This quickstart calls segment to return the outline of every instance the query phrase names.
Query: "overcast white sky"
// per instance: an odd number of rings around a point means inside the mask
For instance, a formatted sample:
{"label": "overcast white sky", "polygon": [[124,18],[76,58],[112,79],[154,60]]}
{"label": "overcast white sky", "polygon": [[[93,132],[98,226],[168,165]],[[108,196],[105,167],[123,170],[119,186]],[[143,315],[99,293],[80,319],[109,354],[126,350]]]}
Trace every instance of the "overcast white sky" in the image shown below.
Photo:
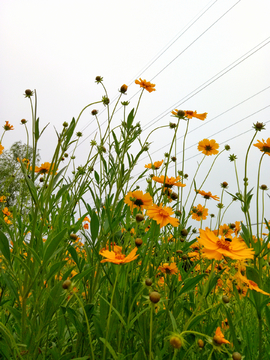
{"label": "overcast white sky", "polygon": [[[239,160],[239,178],[243,179],[243,168],[244,154],[254,131],[241,135],[251,128],[253,123],[259,121],[267,123],[267,130],[258,134],[257,139],[270,138],[270,78],[269,63],[270,53],[269,0],[177,0],[159,1],[155,0],[117,1],[23,0],[1,0],[0,5],[0,44],[1,48],[0,71],[1,78],[0,89],[1,101],[0,114],[1,122],[9,121],[16,129],[5,135],[3,146],[7,148],[18,140],[26,141],[24,130],[20,123],[21,118],[30,119],[30,103],[23,95],[25,88],[36,89],[38,94],[38,113],[42,126],[50,123],[39,145],[42,161],[50,161],[56,141],[54,127],[60,131],[64,121],[70,122],[71,118],[77,116],[82,108],[90,102],[100,100],[104,94],[101,87],[93,82],[97,75],[103,76],[111,101],[119,94],[117,90],[124,83],[130,86],[124,100],[129,100],[139,89],[134,80],[139,77],[156,83],[156,91],[150,94],[146,92],[143,97],[137,119],[145,130],[142,137],[155,127],[171,122],[170,111],[176,108],[209,113],[204,123],[194,118],[190,123],[190,135],[187,140],[186,159],[198,154],[197,143],[204,138],[214,138],[218,143],[229,143],[232,149],[221,156],[211,178],[202,189],[220,196],[220,183],[227,180],[230,192],[236,192],[233,164],[228,161],[229,154],[236,153]],[[96,126],[88,110],[82,118],[77,130],[83,131],[82,142],[77,151],[77,165],[83,164],[88,154],[90,140],[94,137]],[[151,151],[154,161],[161,160],[168,147],[160,148],[169,143],[173,132],[165,130],[154,136]],[[251,147],[250,185],[254,186],[260,153],[257,148]],[[262,166],[261,182],[270,186],[269,156],[265,156]],[[237,203],[224,220],[230,222],[243,219]],[[190,174],[190,181],[202,154],[187,161],[186,172]],[[209,156],[202,171],[201,180],[213,158]],[[118,111],[114,120],[117,125],[122,119],[122,112]],[[139,164],[138,172],[150,161],[146,159]],[[270,216],[269,197],[266,202],[268,220]],[[131,100],[130,109],[135,105],[138,95]],[[179,137],[185,130],[184,126],[180,128]],[[225,206],[230,201],[228,196],[224,200]],[[179,151],[183,140],[179,139]],[[216,211],[212,200],[212,212]],[[103,104],[96,108],[102,110]],[[104,120],[105,113],[99,117]]]}

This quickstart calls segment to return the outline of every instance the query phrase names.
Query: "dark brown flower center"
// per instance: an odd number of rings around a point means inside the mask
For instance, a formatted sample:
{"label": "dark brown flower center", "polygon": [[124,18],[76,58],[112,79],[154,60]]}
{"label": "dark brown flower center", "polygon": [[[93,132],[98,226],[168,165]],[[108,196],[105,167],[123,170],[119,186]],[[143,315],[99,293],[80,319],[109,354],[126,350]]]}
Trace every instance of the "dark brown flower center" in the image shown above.
{"label": "dark brown flower center", "polygon": [[206,145],[205,147],[206,151],[211,151],[212,149],[212,147],[210,145]]}
{"label": "dark brown flower center", "polygon": [[139,207],[143,205],[143,201],[140,199],[136,199],[134,202],[135,205],[139,206]]}
{"label": "dark brown flower center", "polygon": [[230,250],[230,241],[226,241],[226,240],[219,239],[217,242],[217,245],[221,248],[225,250],[231,251]]}

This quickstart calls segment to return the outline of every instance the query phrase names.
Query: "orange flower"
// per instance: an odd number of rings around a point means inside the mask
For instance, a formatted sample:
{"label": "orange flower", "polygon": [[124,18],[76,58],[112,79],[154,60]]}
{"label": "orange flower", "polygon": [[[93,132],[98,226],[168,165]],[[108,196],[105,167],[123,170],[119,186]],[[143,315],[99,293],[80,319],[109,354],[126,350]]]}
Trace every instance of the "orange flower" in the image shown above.
{"label": "orange flower", "polygon": [[203,246],[202,252],[206,258],[211,259],[221,260],[223,256],[236,260],[253,259],[255,251],[251,248],[247,248],[246,244],[244,242],[240,241],[236,238],[231,239],[222,237],[220,238],[218,237],[209,229],[204,230],[200,229],[200,237],[197,238],[198,242]]}
{"label": "orange flower", "polygon": [[231,343],[227,340],[225,338],[222,332],[221,331],[221,330],[219,326],[216,330],[215,334],[213,338],[214,342],[218,345],[224,344],[225,343],[229,344]]}
{"label": "orange flower", "polygon": [[178,270],[176,263],[174,262],[169,265],[168,263],[164,263],[161,267],[160,265],[159,268],[163,273],[170,274],[177,274]]}
{"label": "orange flower", "polygon": [[253,145],[258,148],[261,151],[265,153],[270,156],[270,138],[269,138],[265,141],[263,138],[262,141],[258,140],[257,139],[258,143],[256,144]]}
{"label": "orange flower", "polygon": [[151,208],[148,209],[146,214],[151,218],[157,222],[157,224],[160,224],[160,228],[170,223],[173,227],[179,226],[179,220],[170,216],[174,214],[174,213],[171,207],[162,207],[162,203],[161,202],[160,206],[154,204]]}
{"label": "orange flower", "polygon": [[36,166],[35,168],[35,172],[38,173],[42,174],[49,173],[50,167],[51,167],[51,174],[54,168],[54,164],[52,164],[52,167],[51,164],[52,163],[46,162],[44,163],[39,167]]}
{"label": "orange flower", "polygon": [[[113,249],[113,251],[117,254],[121,254],[122,252],[122,247],[117,245],[115,244],[117,243],[112,244],[111,242],[111,249]],[[99,254],[103,255],[102,254],[105,250],[109,250],[109,245],[106,245],[106,247],[101,249],[99,253]]]}
{"label": "orange flower", "polygon": [[6,196],[2,195],[4,196],[0,196],[0,202],[5,202],[6,198]]}
{"label": "orange flower", "polygon": [[163,162],[163,160],[161,161],[157,161],[153,163],[155,164],[150,164],[152,163],[145,165],[145,168],[152,169],[156,170],[160,168]]}
{"label": "orange flower", "polygon": [[86,216],[83,220],[83,221],[87,221],[90,222],[90,219]]}
{"label": "orange flower", "polygon": [[207,139],[203,139],[203,140],[199,142],[198,147],[197,147],[199,151],[203,151],[201,152],[208,156],[218,154],[218,150],[217,149],[219,148],[219,144],[213,139],[209,140]]}
{"label": "orange flower", "polygon": [[208,113],[197,114],[197,111],[185,111],[185,116],[190,119],[193,117],[194,117],[201,120],[205,120],[207,116]]}
{"label": "orange flower", "polygon": [[83,226],[84,229],[89,229],[89,224],[87,223],[86,222]]}
{"label": "orange flower", "polygon": [[0,155],[1,155],[4,149],[4,148],[0,143]]}
{"label": "orange flower", "polygon": [[136,246],[130,253],[130,254],[126,256],[123,254],[118,254],[113,251],[105,250],[100,254],[104,257],[106,257],[106,259],[101,260],[101,263],[110,262],[116,264],[122,264],[130,262],[136,259],[139,255],[135,255],[138,250]]}
{"label": "orange flower", "polygon": [[8,216],[12,215],[11,214],[6,206],[2,211],[4,215]]}
{"label": "orange flower", "polygon": [[6,123],[3,127],[5,131],[14,130],[14,129],[13,125],[10,125],[8,121],[5,121]]}
{"label": "orange flower", "polygon": [[149,208],[152,204],[153,203],[151,195],[149,193],[143,194],[144,193],[140,190],[135,190],[137,191],[129,192],[125,197],[124,202],[129,205],[130,209],[133,211],[134,208],[140,209],[141,210]]}
{"label": "orange flower", "polygon": [[145,89],[150,93],[153,91],[157,90],[155,88],[154,90],[155,84],[150,83],[145,80],[142,80],[140,77],[140,80],[135,80],[135,84],[141,85],[139,86]]}
{"label": "orange flower", "polygon": [[219,226],[219,229],[217,233],[222,236],[227,237],[232,237],[233,232],[234,233],[233,229],[232,229],[226,224]]}
{"label": "orange flower", "polygon": [[152,179],[153,180],[162,184],[164,184],[165,187],[170,188],[173,186],[184,187],[187,185],[181,183],[180,181],[180,177],[179,176],[176,178],[172,177],[168,178],[170,177],[166,176],[165,184],[164,181],[164,175],[163,175],[159,177],[155,176],[153,176]]}
{"label": "orange flower", "polygon": [[243,276],[241,273],[240,268],[234,277],[239,280],[247,286],[250,290],[254,290],[263,294],[270,296],[270,294],[266,292],[259,288],[257,284],[253,281],[246,278],[246,276]]}
{"label": "orange flower", "polygon": [[198,194],[202,195],[205,199],[209,199],[211,198],[215,200],[219,201],[219,197],[215,195],[211,195],[213,194],[211,192],[207,192],[200,190],[197,191],[195,190]]}
{"label": "orange flower", "polygon": [[204,220],[207,218],[208,214],[208,209],[203,206],[199,204],[198,203],[197,207],[193,207],[193,209],[191,211],[192,215],[192,219],[199,221]]}

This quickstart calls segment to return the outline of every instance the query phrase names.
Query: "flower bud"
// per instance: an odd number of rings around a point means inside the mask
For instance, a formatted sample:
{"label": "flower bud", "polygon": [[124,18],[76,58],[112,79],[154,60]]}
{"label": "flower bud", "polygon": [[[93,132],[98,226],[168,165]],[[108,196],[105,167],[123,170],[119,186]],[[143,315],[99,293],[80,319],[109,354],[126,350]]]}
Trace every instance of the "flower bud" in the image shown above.
{"label": "flower bud", "polygon": [[78,236],[74,233],[71,233],[70,235],[70,239],[75,240],[77,240]]}
{"label": "flower bud", "polygon": [[65,280],[62,285],[62,288],[66,290],[67,289],[71,286],[71,282],[68,278],[68,280]]}
{"label": "flower bud", "polygon": [[143,221],[144,219],[144,218],[143,214],[138,213],[136,216],[136,221],[139,222]]}
{"label": "flower bud", "polygon": [[126,94],[126,92],[128,88],[129,87],[125,84],[123,84],[120,89],[120,92],[124,94],[125,92]]}
{"label": "flower bud", "polygon": [[176,336],[171,336],[169,342],[170,340],[170,344],[173,348],[177,349],[180,349],[182,345],[180,338]]}
{"label": "flower bud", "polygon": [[91,111],[92,116],[93,115],[94,116],[98,114],[98,110],[94,109]]}
{"label": "flower bud", "polygon": [[140,247],[143,243],[142,239],[140,238],[136,238],[135,243],[137,247]]}
{"label": "flower bud", "polygon": [[199,339],[197,343],[200,348],[203,348],[204,346],[204,341],[201,339]]}
{"label": "flower bud", "polygon": [[181,232],[182,237],[183,236],[187,236],[188,235],[188,231],[186,229],[182,229]]}
{"label": "flower bud", "polygon": [[153,291],[155,292],[152,292],[150,293],[149,298],[152,303],[158,303],[160,301],[161,295],[157,292]]}
{"label": "flower bud", "polygon": [[148,277],[145,281],[145,285],[147,286],[151,286],[152,284],[152,280],[149,278]]}
{"label": "flower bud", "polygon": [[21,124],[26,124],[27,122],[27,120],[26,119],[22,119],[21,122]]}
{"label": "flower bud", "polygon": [[229,303],[229,301],[230,301],[228,296],[227,295],[223,295],[222,297],[222,301],[225,303]]}
{"label": "flower bud", "polygon": [[233,360],[241,360],[242,358],[241,354],[237,352],[234,352],[232,355]]}
{"label": "flower bud", "polygon": [[25,97],[29,97],[33,96],[33,91],[29,89],[26,89],[25,92]]}

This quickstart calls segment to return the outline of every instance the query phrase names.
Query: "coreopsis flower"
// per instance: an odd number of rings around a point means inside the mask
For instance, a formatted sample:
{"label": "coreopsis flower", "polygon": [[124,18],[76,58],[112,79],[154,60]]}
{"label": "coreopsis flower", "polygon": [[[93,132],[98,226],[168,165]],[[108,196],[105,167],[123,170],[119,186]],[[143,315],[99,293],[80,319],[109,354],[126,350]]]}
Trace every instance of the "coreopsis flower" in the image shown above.
{"label": "coreopsis flower", "polygon": [[192,219],[199,221],[204,220],[207,218],[208,214],[208,209],[203,206],[199,204],[195,207],[193,207],[191,211],[192,215]]}
{"label": "coreopsis flower", "polygon": [[208,113],[197,114],[197,111],[187,111],[189,110],[185,111],[185,116],[190,119],[194,117],[201,120],[205,120],[207,116]]}
{"label": "coreopsis flower", "polygon": [[[111,250],[112,250],[117,254],[121,254],[122,252],[122,247],[117,245],[115,244],[117,243],[112,244],[111,242]],[[105,250],[109,250],[109,245],[106,245],[106,247],[101,249],[99,253],[101,256],[102,254]]]}
{"label": "coreopsis flower", "polygon": [[1,155],[4,149],[4,148],[0,143],[0,155]]}
{"label": "coreopsis flower", "polygon": [[169,265],[168,263],[164,263],[161,267],[160,265],[159,268],[161,271],[162,272],[168,274],[177,274],[178,270],[177,266],[175,262],[174,262]]}
{"label": "coreopsis flower", "polygon": [[130,253],[130,254],[126,256],[123,254],[119,254],[113,251],[105,250],[101,253],[102,256],[106,258],[106,259],[101,260],[101,263],[110,262],[116,264],[123,264],[128,263],[136,259],[139,255],[140,254],[136,255],[136,253],[138,249],[136,246]]}
{"label": "coreopsis flower", "polygon": [[125,197],[124,202],[129,205],[130,209],[133,211],[134,208],[140,209],[141,210],[149,208],[152,205],[153,201],[151,195],[148,193],[142,194],[144,193],[140,190],[136,190],[128,193]]}
{"label": "coreopsis flower", "polygon": [[146,165],[145,164],[145,168],[152,169],[156,170],[160,168],[163,163],[163,159],[162,161],[157,161],[152,164],[151,163]]}
{"label": "coreopsis flower", "polygon": [[151,83],[144,80],[143,80],[140,78],[139,80],[135,80],[135,84],[138,84],[139,85],[150,93],[153,91],[156,91],[155,86],[156,85]]}
{"label": "coreopsis flower", "polygon": [[198,194],[202,195],[205,199],[211,199],[211,198],[215,200],[219,201],[219,197],[215,195],[211,195],[213,194],[211,192],[207,192],[200,190],[197,191],[195,190]]}
{"label": "coreopsis flower", "polygon": [[90,221],[89,217],[86,216],[83,220],[83,221],[87,221],[90,222]]}
{"label": "coreopsis flower", "polygon": [[252,248],[247,248],[246,244],[234,237],[234,238],[217,237],[214,232],[209,229],[204,230],[200,228],[200,237],[197,238],[198,242],[203,246],[202,250],[203,254],[206,258],[211,259],[221,260],[223,256],[228,257],[234,260],[253,259],[255,252]]}
{"label": "coreopsis flower", "polygon": [[89,228],[89,224],[87,223],[86,222],[83,226],[84,229],[88,230]]}
{"label": "coreopsis flower", "polygon": [[238,271],[235,276],[235,279],[238,280],[239,280],[247,286],[250,290],[254,290],[263,294],[266,295],[270,296],[270,294],[266,292],[259,288],[257,284],[253,281],[248,279],[247,278],[246,276],[242,275],[240,269],[238,269]]}
{"label": "coreopsis flower", "polygon": [[165,181],[164,180],[164,175],[159,176],[161,177],[153,176],[152,179],[153,180],[162,184],[164,184],[165,187],[170,188],[173,186],[183,187],[187,186],[185,184],[181,183],[180,178],[178,175],[176,178],[172,177],[169,178],[167,175]]}
{"label": "coreopsis flower", "polygon": [[160,224],[160,228],[167,225],[168,224],[170,224],[175,227],[179,226],[179,220],[170,216],[174,214],[174,213],[171,207],[163,207],[161,202],[159,206],[155,204],[150,207],[147,211],[146,215],[148,216],[157,222],[157,224]]}
{"label": "coreopsis flower", "polygon": [[1,197],[0,195],[0,202],[2,202],[2,203],[6,201],[6,196],[2,195]]}
{"label": "coreopsis flower", "polygon": [[54,164],[52,164],[52,167],[51,164],[52,163],[46,162],[44,163],[39,167],[36,166],[35,168],[35,172],[38,173],[42,174],[49,173],[50,167],[51,167],[51,174],[54,168]]}
{"label": "coreopsis flower", "polygon": [[216,330],[215,334],[213,338],[213,341],[216,342],[214,343],[218,345],[227,344],[225,343],[229,344],[231,343],[227,340],[225,338],[222,332],[221,331],[220,327],[219,326]]}
{"label": "coreopsis flower", "polygon": [[9,216],[11,215],[11,213],[6,206],[2,211],[4,215]]}
{"label": "coreopsis flower", "polygon": [[252,144],[256,147],[261,151],[265,153],[270,156],[270,138],[269,138],[265,141],[263,138],[262,141],[258,140],[257,139],[258,143],[256,144]]}
{"label": "coreopsis flower", "polygon": [[3,127],[5,131],[14,130],[14,129],[13,125],[10,125],[8,121],[5,121],[5,123],[6,123]]}
{"label": "coreopsis flower", "polygon": [[218,234],[225,237],[231,237],[234,233],[233,229],[232,229],[226,224],[224,224],[219,227]]}
{"label": "coreopsis flower", "polygon": [[198,147],[197,147],[199,151],[203,151],[201,152],[208,156],[210,155],[214,155],[218,154],[218,150],[217,149],[219,148],[219,144],[213,139],[209,140],[208,139],[204,139],[198,143]]}

